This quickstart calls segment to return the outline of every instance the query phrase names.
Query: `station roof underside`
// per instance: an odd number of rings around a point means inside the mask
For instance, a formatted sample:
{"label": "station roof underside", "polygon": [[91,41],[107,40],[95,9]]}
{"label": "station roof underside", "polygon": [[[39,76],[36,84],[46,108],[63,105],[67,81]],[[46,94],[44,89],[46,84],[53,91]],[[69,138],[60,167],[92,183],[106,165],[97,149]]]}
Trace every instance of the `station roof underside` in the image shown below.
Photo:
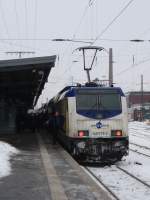
{"label": "station roof underside", "polygon": [[3,98],[12,99],[16,101],[21,102],[27,106],[27,107],[31,107],[35,106],[40,95],[44,87],[44,85],[47,80],[52,67],[54,67],[56,58],[56,56],[47,56],[45,57],[23,58],[24,59],[3,60],[0,61],[0,92],[3,97]]}

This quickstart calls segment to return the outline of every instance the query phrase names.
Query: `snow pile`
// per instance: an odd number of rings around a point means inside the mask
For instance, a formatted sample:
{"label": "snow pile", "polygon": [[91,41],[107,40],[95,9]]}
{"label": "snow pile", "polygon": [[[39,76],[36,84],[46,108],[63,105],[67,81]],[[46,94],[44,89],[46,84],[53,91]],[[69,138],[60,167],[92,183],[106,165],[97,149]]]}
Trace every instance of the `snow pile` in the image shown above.
{"label": "snow pile", "polygon": [[8,176],[11,172],[11,170],[10,159],[12,155],[19,153],[19,151],[15,148],[8,144],[4,142],[0,141],[0,178],[6,176]]}

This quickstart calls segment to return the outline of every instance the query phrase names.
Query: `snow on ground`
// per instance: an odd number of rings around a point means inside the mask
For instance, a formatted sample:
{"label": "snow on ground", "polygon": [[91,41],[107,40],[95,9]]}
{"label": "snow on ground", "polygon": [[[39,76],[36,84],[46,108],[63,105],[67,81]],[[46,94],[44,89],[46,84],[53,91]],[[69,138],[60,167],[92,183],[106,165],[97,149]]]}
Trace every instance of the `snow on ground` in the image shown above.
{"label": "snow on ground", "polygon": [[90,168],[95,175],[108,187],[110,188],[110,190],[114,192],[117,197],[121,200],[140,200],[144,199],[145,200],[149,200],[150,198],[150,191],[147,187],[133,179],[129,176],[127,175],[123,172],[118,169],[117,169],[115,165],[113,165],[109,167],[107,166],[103,168]]}
{"label": "snow on ground", "polygon": [[142,146],[150,148],[150,125],[145,124],[147,123],[141,122],[130,122],[129,125],[129,137],[130,143],[132,143]]}
{"label": "snow on ground", "polygon": [[10,145],[4,142],[0,141],[0,178],[6,176],[8,176],[11,172],[11,166],[10,162],[11,156],[17,154],[19,151],[17,149]]}
{"label": "snow on ground", "polygon": [[[140,199],[149,200],[150,198],[150,189],[146,186],[145,186],[141,183],[135,180],[134,179],[118,169],[117,169],[116,165],[113,165],[112,166],[108,166],[99,168],[90,168],[95,175],[107,186],[122,200],[142,200]],[[129,156],[125,157],[123,161],[119,162],[117,165],[118,166],[124,169],[133,175],[150,185],[150,158],[145,157],[141,155],[137,154],[133,152],[130,152]]]}
{"label": "snow on ground", "polygon": [[[147,157],[143,155],[141,155],[135,152],[130,151],[128,156],[123,158],[123,160],[115,165],[98,168],[90,168],[95,175],[106,185],[122,200],[142,200],[140,199],[149,200],[150,198],[150,188],[137,181],[118,169],[116,165],[122,168],[143,181],[150,185],[150,157]],[[144,154],[150,155],[150,125],[148,125],[143,122],[130,122],[129,125],[129,140],[130,142],[140,146],[140,147],[130,144],[130,148],[135,149],[139,152],[146,153]],[[146,147],[147,149],[144,148]]]}
{"label": "snow on ground", "polygon": [[140,155],[134,152],[130,152],[130,155],[129,156],[125,158],[125,160],[118,163],[118,167],[119,166],[127,171],[131,174],[150,185],[150,158],[148,158],[142,155]]}

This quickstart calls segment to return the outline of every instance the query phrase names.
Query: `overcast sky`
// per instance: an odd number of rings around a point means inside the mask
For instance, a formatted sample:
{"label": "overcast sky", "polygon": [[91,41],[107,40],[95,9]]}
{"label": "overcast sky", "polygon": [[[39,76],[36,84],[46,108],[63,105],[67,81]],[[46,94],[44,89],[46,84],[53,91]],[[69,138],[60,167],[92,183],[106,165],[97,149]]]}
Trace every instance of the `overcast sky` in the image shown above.
{"label": "overcast sky", "polygon": [[[56,0],[0,0],[0,25],[1,29],[0,38],[0,60],[17,58],[17,55],[8,55],[4,52],[11,51],[35,51],[34,55],[25,54],[23,57],[36,56],[40,56],[59,55],[59,59],[57,59],[56,66],[52,70],[39,102],[45,101],[57,93],[59,89],[72,82],[86,82],[86,74],[83,70],[83,66],[81,52],[73,50],[81,46],[85,46],[85,43],[61,42],[55,42],[50,40],[57,38],[73,39],[76,40],[81,39],[85,41],[88,39],[94,39],[100,36],[93,45],[101,46],[108,50],[109,48],[113,48],[114,62],[114,82],[117,86],[121,86],[125,92],[140,89],[140,77],[142,73],[144,77],[144,90],[149,90],[150,86],[150,42],[147,40],[150,40],[150,0],[135,0],[131,1],[127,0]],[[92,73],[91,74],[92,80],[96,77],[103,79],[108,79],[108,54],[102,50],[97,57],[97,63],[94,64]],[[105,31],[105,29],[120,12],[128,3],[131,2],[128,6],[116,20]],[[144,42],[129,42],[133,39],[144,39]]]}

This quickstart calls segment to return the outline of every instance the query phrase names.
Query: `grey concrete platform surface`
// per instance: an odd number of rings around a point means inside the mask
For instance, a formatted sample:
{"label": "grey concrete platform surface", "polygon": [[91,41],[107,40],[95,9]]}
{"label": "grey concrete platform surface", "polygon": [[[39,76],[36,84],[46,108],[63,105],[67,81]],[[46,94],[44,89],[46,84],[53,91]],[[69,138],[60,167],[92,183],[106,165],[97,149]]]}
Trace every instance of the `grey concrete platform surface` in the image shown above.
{"label": "grey concrete platform surface", "polygon": [[0,136],[0,140],[1,140],[5,141],[19,149],[20,153],[17,155],[12,157],[11,162],[12,173],[8,176],[1,179],[0,180],[0,200],[49,200],[50,194],[44,167],[42,162],[39,148],[35,135],[31,134],[23,134],[19,135],[12,134],[8,135],[4,135],[2,140]]}
{"label": "grey concrete platform surface", "polygon": [[22,134],[18,135],[14,135],[4,136],[2,139],[0,135],[0,140],[3,140],[4,140],[11,144],[20,150],[19,154],[13,157],[11,161],[12,171],[11,175],[0,179],[0,200],[68,200],[107,200],[112,199],[108,193],[104,189],[99,187],[84,171],[72,158],[63,148],[58,145],[54,146],[52,145],[49,137],[47,137],[47,134]]}

